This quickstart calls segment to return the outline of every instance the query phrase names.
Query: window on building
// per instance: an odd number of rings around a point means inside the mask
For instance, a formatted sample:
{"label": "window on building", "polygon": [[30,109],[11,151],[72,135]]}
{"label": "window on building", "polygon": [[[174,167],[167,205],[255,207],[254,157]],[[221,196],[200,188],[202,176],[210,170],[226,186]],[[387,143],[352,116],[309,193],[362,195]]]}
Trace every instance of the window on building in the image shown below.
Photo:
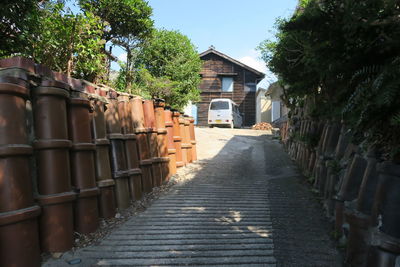
{"label": "window on building", "polygon": [[256,83],[246,83],[244,87],[244,91],[246,91],[255,92],[256,90]]}
{"label": "window on building", "polygon": [[233,77],[222,77],[222,91],[225,92],[233,92]]}

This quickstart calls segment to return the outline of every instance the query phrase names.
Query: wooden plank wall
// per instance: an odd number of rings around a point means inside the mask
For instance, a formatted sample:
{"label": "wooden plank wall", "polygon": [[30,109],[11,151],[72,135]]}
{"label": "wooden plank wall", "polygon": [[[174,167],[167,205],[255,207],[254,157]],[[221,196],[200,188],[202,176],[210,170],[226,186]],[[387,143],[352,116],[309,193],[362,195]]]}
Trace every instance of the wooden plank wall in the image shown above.
{"label": "wooden plank wall", "polygon": [[[212,99],[219,98],[229,98],[239,105],[239,110],[245,114],[243,123],[246,127],[255,124],[256,109],[256,99],[255,92],[244,92],[244,82],[255,82],[256,76],[247,70],[215,54],[208,54],[201,59],[204,61],[202,72],[202,82],[199,88],[201,91],[201,101],[197,104],[198,108],[198,125],[207,127],[208,111],[209,104]],[[221,73],[236,73],[237,75],[233,76],[234,80],[234,87],[233,92],[222,92],[221,87],[222,76],[216,75]]]}

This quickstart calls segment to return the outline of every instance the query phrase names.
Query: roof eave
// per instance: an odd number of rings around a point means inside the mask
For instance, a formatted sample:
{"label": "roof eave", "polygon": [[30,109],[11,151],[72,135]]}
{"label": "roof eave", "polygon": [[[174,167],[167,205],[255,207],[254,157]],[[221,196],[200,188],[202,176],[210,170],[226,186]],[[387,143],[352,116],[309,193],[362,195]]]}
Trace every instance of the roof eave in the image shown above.
{"label": "roof eave", "polygon": [[199,54],[200,59],[201,58],[211,53],[213,53],[235,64],[240,66],[240,67],[244,68],[253,73],[256,74],[257,78],[259,79],[263,79],[265,76],[265,74],[241,62],[230,57],[225,54],[214,49],[209,49]]}

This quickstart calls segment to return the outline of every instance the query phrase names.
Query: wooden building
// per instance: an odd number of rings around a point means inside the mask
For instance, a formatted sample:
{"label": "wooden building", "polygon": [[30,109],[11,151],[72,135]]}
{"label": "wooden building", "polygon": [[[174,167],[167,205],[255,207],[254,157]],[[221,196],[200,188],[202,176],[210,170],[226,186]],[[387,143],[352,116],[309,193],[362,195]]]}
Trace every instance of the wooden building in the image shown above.
{"label": "wooden building", "polygon": [[197,103],[198,111],[197,124],[201,126],[207,126],[209,104],[212,99],[219,98],[229,98],[239,105],[240,112],[243,113],[243,126],[250,126],[255,124],[256,112],[256,85],[264,78],[265,74],[254,69],[216,50],[212,46],[208,50],[200,54],[200,58],[204,61],[201,73],[202,81],[199,88],[201,92],[201,101]]}

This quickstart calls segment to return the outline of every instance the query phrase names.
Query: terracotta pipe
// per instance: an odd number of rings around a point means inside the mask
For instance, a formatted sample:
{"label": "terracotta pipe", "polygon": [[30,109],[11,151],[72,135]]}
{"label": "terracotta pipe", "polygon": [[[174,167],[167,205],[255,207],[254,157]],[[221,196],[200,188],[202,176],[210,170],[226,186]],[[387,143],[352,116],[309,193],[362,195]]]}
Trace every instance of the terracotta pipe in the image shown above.
{"label": "terracotta pipe", "polygon": [[160,154],[161,159],[162,173],[162,181],[164,182],[168,180],[170,175],[169,166],[168,148],[167,131],[166,126],[164,110],[165,106],[165,101],[161,99],[156,99],[154,103],[155,113],[157,132],[157,136],[158,150]]}
{"label": "terracotta pipe", "polygon": [[106,122],[107,136],[110,141],[110,158],[112,170],[112,176],[115,182],[115,196],[118,209],[122,210],[128,208],[130,205],[129,180],[129,175],[127,171],[127,160],[125,150],[124,141],[124,137],[121,132],[121,124],[120,115],[118,111],[118,107],[117,92],[110,89],[107,96],[109,101],[105,114]]}
{"label": "terracotta pipe", "polygon": [[189,146],[185,128],[185,120],[183,116],[183,114],[181,114],[181,116],[179,118],[179,124],[180,136],[182,139],[181,145],[182,151],[182,160],[184,165],[187,165],[189,162],[188,156],[188,152]]}
{"label": "terracotta pipe", "polygon": [[93,141],[96,146],[95,158],[96,164],[96,181],[100,191],[98,198],[99,212],[100,217],[105,218],[111,218],[115,216],[116,210],[115,196],[114,192],[115,186],[115,182],[112,178],[111,167],[109,152],[110,142],[107,138],[105,111],[107,107],[108,100],[104,97],[106,96],[106,91],[100,91],[101,96],[93,97],[91,102],[94,109],[94,111],[91,117],[91,121]]}
{"label": "terracotta pipe", "polygon": [[185,129],[184,142],[187,146],[188,147],[186,151],[187,151],[187,155],[188,163],[189,163],[193,162],[192,155],[192,146],[190,136],[190,119],[188,115],[185,115],[184,118],[185,123],[184,124]]}
{"label": "terracotta pipe", "polygon": [[160,186],[162,183],[162,163],[159,148],[158,150],[157,129],[155,120],[154,109],[154,104],[153,100],[144,100],[143,105],[144,116],[145,128],[147,128],[147,135],[148,141],[150,145],[150,151],[152,162],[152,167],[153,187]]}
{"label": "terracotta pipe", "polygon": [[165,123],[167,131],[167,139],[168,157],[170,158],[169,165],[169,172],[168,177],[170,177],[175,174],[176,174],[176,150],[174,145],[174,141],[173,136],[174,138],[173,131],[173,127],[172,114],[171,110],[167,109],[165,111],[164,109],[165,119]]}
{"label": "terracotta pipe", "polygon": [[182,138],[180,128],[180,121],[179,116],[180,118],[180,113],[177,111],[172,111],[173,127],[173,136],[174,144],[176,151],[176,166],[177,168],[185,166],[184,165],[182,149]]}
{"label": "terracotta pipe", "polygon": [[0,135],[0,245],[0,266],[40,266],[40,254],[37,218],[40,213],[40,207],[34,204],[31,172],[30,165],[30,158],[33,152],[28,139],[26,100],[29,96],[28,85],[26,81],[13,77],[8,77],[0,76],[0,116],[1,120]]}
{"label": "terracotta pipe", "polygon": [[150,154],[150,148],[149,143],[147,137],[147,130],[144,125],[144,116],[142,98],[138,97],[135,97],[130,100],[131,104],[131,117],[133,126],[136,134],[139,153],[139,160],[140,166],[142,173],[142,191],[149,193],[152,191],[152,162]]}
{"label": "terracotta pipe", "polygon": [[122,93],[120,93],[118,98],[119,102],[118,108],[120,116],[121,124],[121,129],[124,136],[124,141],[125,151],[127,158],[127,169],[129,177],[129,186],[131,198],[133,200],[140,200],[142,197],[142,172],[139,166],[139,159],[137,143],[137,138],[135,134],[132,119],[132,104],[130,101],[130,95]]}
{"label": "terracotta pipe", "polygon": [[192,147],[192,160],[193,162],[197,161],[197,152],[196,143],[195,132],[194,121],[195,121],[193,117],[189,117],[189,121],[190,125],[189,124],[190,136],[190,140]]}
{"label": "terracotta pipe", "polygon": [[42,214],[40,217],[40,230],[41,250],[47,252],[61,252],[70,250],[73,246],[74,241],[73,212],[73,202],[76,198],[76,193],[72,191],[70,167],[70,158],[69,151],[72,143],[68,138],[67,102],[70,94],[69,89],[69,85],[61,82],[44,80],[39,87],[33,88],[33,105],[35,136],[34,144],[37,170],[38,201],[42,208]]}
{"label": "terracotta pipe", "polygon": [[99,189],[96,185],[95,162],[94,155],[96,147],[92,140],[90,116],[91,108],[90,102],[85,94],[78,94],[71,97],[68,109],[69,131],[69,136],[72,142],[71,157],[72,182],[78,194],[74,209],[74,214],[75,230],[80,233],[86,234],[96,231],[99,225],[99,217],[97,199],[99,193]]}

